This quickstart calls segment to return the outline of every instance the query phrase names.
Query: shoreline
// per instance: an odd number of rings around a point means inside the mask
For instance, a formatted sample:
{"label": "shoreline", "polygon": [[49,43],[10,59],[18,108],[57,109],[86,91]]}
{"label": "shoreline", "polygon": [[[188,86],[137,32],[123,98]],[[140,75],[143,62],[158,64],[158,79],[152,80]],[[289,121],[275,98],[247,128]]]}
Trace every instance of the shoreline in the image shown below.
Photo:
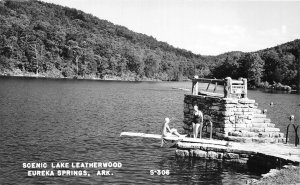
{"label": "shoreline", "polygon": [[29,78],[49,79],[58,79],[77,80],[84,80],[103,81],[114,81],[133,82],[179,82],[192,81],[189,79],[185,79],[177,81],[162,80],[153,78],[142,77],[142,78],[136,76],[132,74],[124,74],[123,76],[107,75],[106,75],[102,78],[100,78],[95,75],[90,75],[82,77],[82,76],[63,77],[61,74],[54,74],[42,73],[37,75],[37,74],[30,72],[23,72],[19,71],[15,72],[11,71],[9,72],[0,72],[0,77],[10,77]]}
{"label": "shoreline", "polygon": [[82,76],[76,77],[64,77],[50,76],[31,74],[6,74],[0,73],[0,77],[10,77],[23,78],[27,78],[46,79],[56,79],[75,80],[82,80],[101,81],[114,81],[133,82],[162,82],[162,80],[156,79],[151,79],[147,78],[137,79],[129,78],[131,79],[115,76],[111,76],[103,78],[89,77],[80,77]]}
{"label": "shoreline", "polygon": [[[93,75],[82,77],[83,76],[64,77],[60,74],[61,75],[46,74],[42,73],[38,75],[34,73],[28,72],[22,72],[18,71],[17,73],[15,72],[0,72],[0,77],[10,77],[29,78],[50,79],[55,79],[76,80],[81,80],[102,81],[110,81],[131,82],[188,82],[192,80],[188,79],[185,79],[176,81],[164,80],[157,79],[144,77],[142,78],[137,78],[136,76],[128,75],[121,76],[109,75],[105,75],[104,78],[100,78]],[[259,90],[271,92],[273,91],[285,93],[294,93],[299,91],[294,89],[286,90],[282,89],[278,89],[271,87],[256,87],[254,88],[249,88],[249,90]]]}
{"label": "shoreline", "polygon": [[295,93],[296,91],[296,93],[300,90],[294,89],[286,90],[282,89],[278,89],[271,87],[258,87],[254,88],[247,88],[250,90],[258,90],[269,93],[275,92],[275,93],[277,92],[287,94]]}

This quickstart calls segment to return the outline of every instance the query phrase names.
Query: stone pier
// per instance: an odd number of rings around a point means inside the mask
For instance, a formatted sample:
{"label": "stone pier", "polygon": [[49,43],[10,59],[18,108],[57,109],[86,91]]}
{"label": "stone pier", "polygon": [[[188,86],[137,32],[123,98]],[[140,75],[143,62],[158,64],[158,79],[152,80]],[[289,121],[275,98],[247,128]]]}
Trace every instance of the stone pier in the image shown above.
{"label": "stone pier", "polygon": [[185,157],[202,158],[212,160],[218,160],[235,162],[249,165],[253,165],[257,167],[266,167],[273,168],[287,164],[300,165],[300,148],[293,145],[280,143],[273,144],[267,143],[254,143],[256,142],[248,143],[244,143],[230,142],[228,146],[224,146],[209,144],[197,143],[179,142],[177,145],[176,156]]}
{"label": "stone pier", "polygon": [[[275,127],[275,124],[271,122],[270,118],[267,118],[265,114],[258,108],[258,104],[254,100],[246,98],[234,99],[236,98],[224,98],[216,96],[204,95],[185,95],[184,102],[184,128],[187,134],[191,134],[192,128],[193,106],[197,105],[204,115],[204,120],[206,121],[210,120],[213,124],[213,137],[216,139],[223,139],[228,141],[245,142],[272,143],[280,143],[285,142],[284,134],[279,130],[281,129]],[[210,127],[209,129],[204,128],[204,131],[210,131]]]}
{"label": "stone pier", "polygon": [[[213,79],[198,79],[196,76],[193,80],[192,94],[184,96],[184,114],[183,127],[187,135],[192,136],[192,130],[193,108],[196,104],[204,115],[203,139],[208,139],[212,132],[212,138],[215,139],[228,141],[228,145],[225,146],[201,143],[201,141],[197,142],[177,142],[176,156],[187,157],[191,157],[231,161],[250,164],[273,167],[284,164],[290,163],[299,165],[300,161],[300,148],[289,144],[284,144],[285,140],[284,134],[276,126],[266,115],[263,111],[259,109],[258,104],[255,100],[247,98],[247,79],[233,80],[229,77],[223,80]],[[198,82],[208,83],[207,91],[198,91]],[[224,94],[216,94],[217,85],[224,85]],[[209,88],[211,84],[215,84],[214,92],[208,92]],[[209,126],[212,125],[212,130]]]}

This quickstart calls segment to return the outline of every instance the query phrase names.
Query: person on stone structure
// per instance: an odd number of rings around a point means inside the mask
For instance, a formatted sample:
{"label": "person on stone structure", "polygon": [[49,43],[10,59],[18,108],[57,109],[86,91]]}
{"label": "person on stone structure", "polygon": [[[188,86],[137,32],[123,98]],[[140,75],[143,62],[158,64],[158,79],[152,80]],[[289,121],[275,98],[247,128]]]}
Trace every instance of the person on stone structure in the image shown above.
{"label": "person on stone structure", "polygon": [[193,117],[192,125],[193,129],[193,137],[196,138],[197,138],[199,132],[200,130],[200,140],[201,138],[202,133],[203,121],[203,113],[199,110],[197,105],[194,106]]}
{"label": "person on stone structure", "polygon": [[185,137],[187,135],[182,135],[178,133],[177,129],[172,128],[171,130],[169,126],[170,119],[167,117],[166,119],[165,117],[165,122],[162,127],[162,141],[161,146],[163,146],[163,137],[176,136],[180,137],[181,138]]}

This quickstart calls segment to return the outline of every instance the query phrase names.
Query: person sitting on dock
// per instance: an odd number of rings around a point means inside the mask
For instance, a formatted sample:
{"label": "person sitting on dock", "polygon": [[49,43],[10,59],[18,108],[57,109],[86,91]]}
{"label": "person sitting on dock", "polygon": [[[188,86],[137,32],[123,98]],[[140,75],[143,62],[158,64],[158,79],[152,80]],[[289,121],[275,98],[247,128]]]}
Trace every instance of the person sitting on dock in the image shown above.
{"label": "person sitting on dock", "polygon": [[200,130],[200,140],[201,138],[202,133],[203,121],[203,113],[199,110],[197,105],[194,106],[193,119],[192,125],[193,129],[193,137],[196,138],[197,138],[199,132]]}
{"label": "person sitting on dock", "polygon": [[162,131],[162,135],[163,137],[174,136],[183,137],[186,135],[182,135],[178,133],[177,129],[170,129],[169,124],[170,120],[167,116],[167,118],[165,118],[165,123],[163,124]]}
{"label": "person sitting on dock", "polygon": [[172,128],[171,130],[169,126],[170,119],[167,117],[166,119],[165,117],[165,122],[162,127],[162,142],[161,146],[163,146],[163,141],[164,143],[163,138],[166,137],[173,136],[177,136],[181,138],[185,137],[187,135],[182,135],[178,133],[177,129]]}

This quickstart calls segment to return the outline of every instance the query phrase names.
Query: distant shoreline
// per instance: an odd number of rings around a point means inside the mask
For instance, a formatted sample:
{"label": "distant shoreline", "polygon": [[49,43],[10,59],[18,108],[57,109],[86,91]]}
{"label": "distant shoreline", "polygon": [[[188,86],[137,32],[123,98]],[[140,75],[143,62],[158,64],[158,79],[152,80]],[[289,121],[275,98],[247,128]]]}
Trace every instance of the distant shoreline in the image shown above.
{"label": "distant shoreline", "polygon": [[161,80],[149,80],[151,79],[145,80],[129,80],[123,79],[119,77],[113,78],[106,78],[100,79],[102,78],[97,78],[79,77],[55,77],[40,75],[10,75],[0,74],[0,77],[10,77],[27,78],[45,79],[59,79],[76,80],[83,80],[100,81],[120,81],[137,82],[161,82]]}
{"label": "distant shoreline", "polygon": [[[134,82],[168,82],[168,81],[165,81],[159,79],[147,78],[146,77],[142,78],[136,78],[130,77],[132,78],[115,76],[112,75],[108,76],[108,75],[103,78],[100,78],[88,76],[84,77],[80,76],[76,77],[68,77],[54,76],[50,76],[42,74],[41,75],[37,75],[33,73],[26,72],[25,74],[20,74],[4,73],[0,73],[0,77],[12,77],[27,78],[46,79],[58,79],[77,80],[82,80],[101,81],[115,81]],[[186,80],[177,81],[176,82],[191,81],[190,79],[184,79]],[[169,81],[169,82],[175,82],[176,81]]]}
{"label": "distant shoreline", "polygon": [[[188,79],[184,79],[179,81],[167,81],[158,79],[146,78],[138,78],[140,79],[132,78],[115,76],[109,75],[111,76],[105,76],[104,78],[100,78],[88,76],[84,77],[80,76],[76,77],[71,77],[51,76],[47,76],[42,74],[40,75],[35,75],[37,74],[27,72],[23,74],[18,74],[6,73],[0,72],[0,77],[11,77],[40,79],[57,79],[76,80],[81,80],[100,81],[110,81],[129,82],[188,82],[192,80]],[[271,87],[271,86],[269,87],[261,87],[249,88],[249,90],[258,90],[258,89],[266,91],[286,92],[290,93],[293,92],[298,92],[298,90],[292,89],[287,90],[283,89],[277,89]]]}

